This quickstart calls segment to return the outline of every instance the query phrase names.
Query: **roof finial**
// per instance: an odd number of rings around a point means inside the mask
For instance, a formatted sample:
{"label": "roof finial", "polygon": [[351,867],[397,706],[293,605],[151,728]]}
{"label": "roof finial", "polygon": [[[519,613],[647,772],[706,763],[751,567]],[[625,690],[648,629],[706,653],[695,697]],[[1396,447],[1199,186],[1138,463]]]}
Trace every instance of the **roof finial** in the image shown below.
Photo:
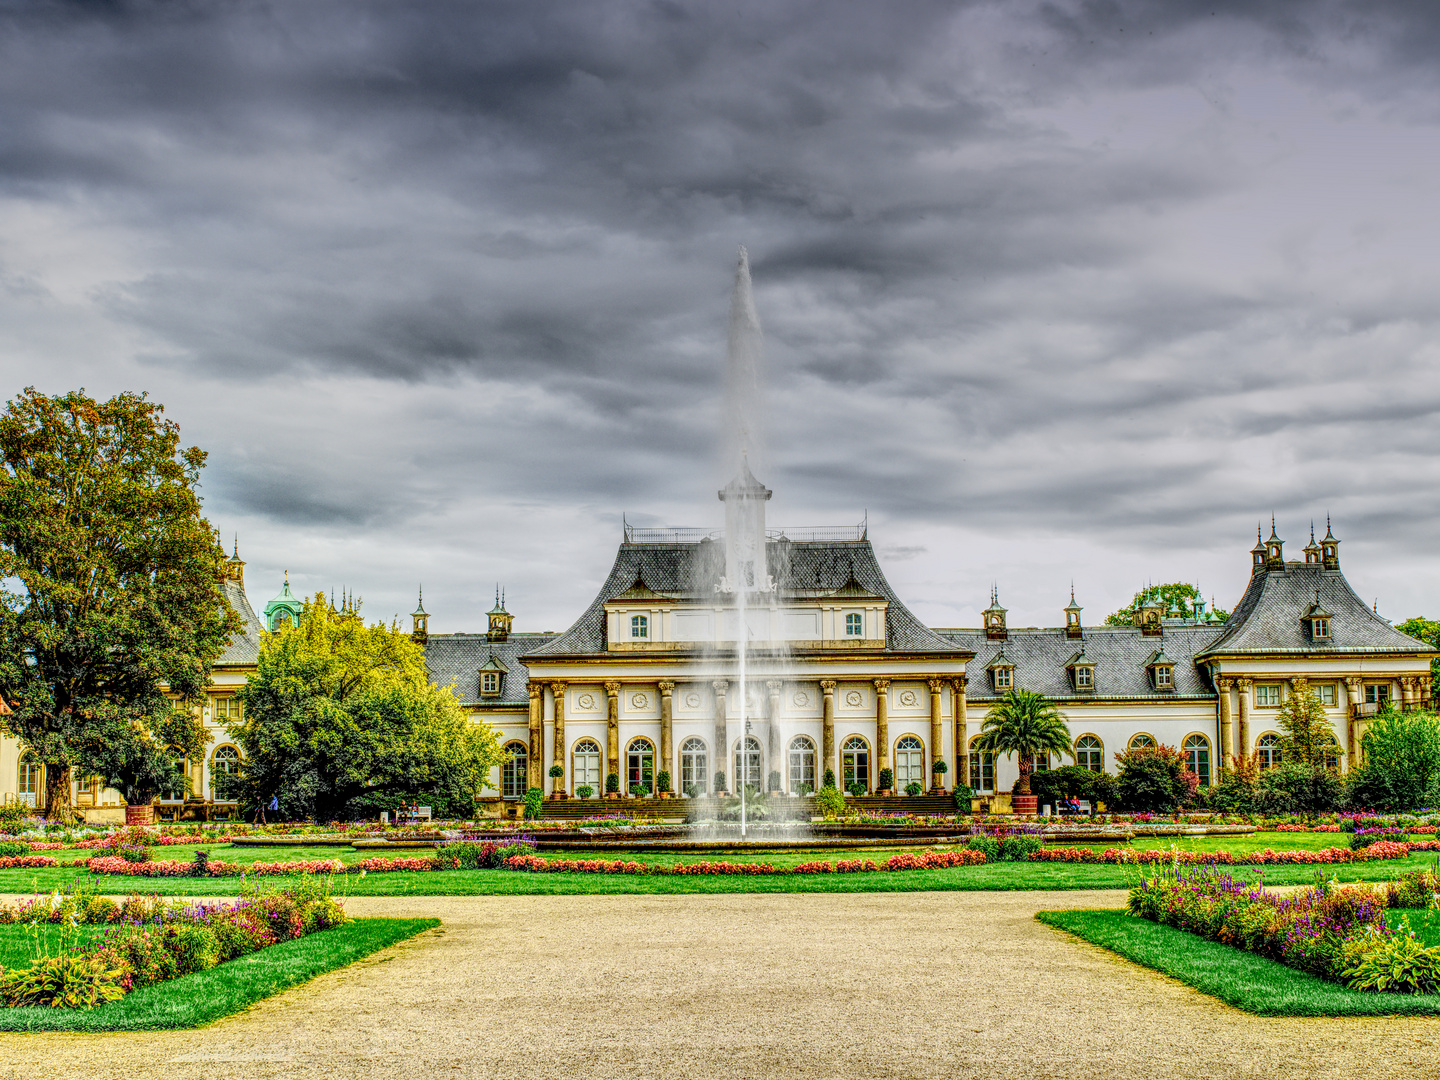
{"label": "roof finial", "polygon": [[1315,542],[1314,529],[1314,523],[1312,518],[1310,525],[1310,541],[1313,546]]}
{"label": "roof finial", "polygon": [[234,536],[234,542],[232,559],[238,560],[238,530]]}

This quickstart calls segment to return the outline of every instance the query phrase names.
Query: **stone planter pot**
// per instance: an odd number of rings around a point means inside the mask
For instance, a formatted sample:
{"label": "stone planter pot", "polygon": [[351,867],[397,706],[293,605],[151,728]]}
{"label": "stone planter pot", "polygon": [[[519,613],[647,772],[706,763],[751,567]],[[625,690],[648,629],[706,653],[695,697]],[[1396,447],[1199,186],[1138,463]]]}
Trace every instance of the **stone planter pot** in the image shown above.
{"label": "stone planter pot", "polygon": [[661,799],[672,799],[676,796],[671,792],[662,792],[657,795]]}
{"label": "stone planter pot", "polygon": [[1013,795],[1011,799],[1011,813],[1018,815],[1034,815],[1037,811],[1038,796],[1033,795]]}
{"label": "stone planter pot", "polygon": [[155,809],[152,804],[131,806],[127,805],[125,809],[126,826],[151,825],[155,823]]}
{"label": "stone planter pot", "polygon": [[878,789],[875,793],[879,796],[889,796],[893,795],[893,789]]}

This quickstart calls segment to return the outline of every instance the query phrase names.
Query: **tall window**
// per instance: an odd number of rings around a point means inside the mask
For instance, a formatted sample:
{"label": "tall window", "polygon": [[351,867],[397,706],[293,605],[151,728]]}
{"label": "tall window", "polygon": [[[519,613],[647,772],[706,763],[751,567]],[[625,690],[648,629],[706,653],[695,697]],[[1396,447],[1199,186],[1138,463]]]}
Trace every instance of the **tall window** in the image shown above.
{"label": "tall window", "polygon": [[681,791],[687,794],[694,788],[697,795],[703,795],[708,791],[709,783],[706,742],[698,737],[690,737],[683,742],[681,748]]}
{"label": "tall window", "polygon": [[1136,734],[1129,742],[1128,749],[1136,749],[1156,746],[1155,740],[1147,734]]}
{"label": "tall window", "polygon": [[1183,745],[1187,766],[1199,779],[1200,786],[1205,787],[1210,785],[1210,744],[1204,736],[1196,734],[1188,737]]}
{"label": "tall window", "polygon": [[1335,706],[1337,702],[1337,689],[1335,684],[1331,683],[1312,684],[1311,690],[1314,696],[1323,706]]}
{"label": "tall window", "polygon": [[1011,688],[1012,684],[1012,669],[1008,667],[998,667],[993,669],[993,676],[996,689],[1005,690]]}
{"label": "tall window", "polygon": [[1255,701],[1256,707],[1278,707],[1281,703],[1281,686],[1277,683],[1260,683],[1255,686]]}
{"label": "tall window", "polygon": [[599,792],[601,783],[601,754],[599,744],[592,739],[585,738],[577,741],[573,747],[573,774],[575,787],[588,786]]}
{"label": "tall window", "polygon": [[1257,763],[1259,769],[1264,770],[1276,767],[1282,763],[1282,756],[1278,736],[1271,732],[1261,736],[1257,744]]}
{"label": "tall window", "polygon": [[792,794],[799,793],[804,786],[813,791],[816,786],[816,754],[814,742],[804,736],[797,736],[791,743],[789,749],[789,789]]}
{"label": "tall window", "polygon": [[737,785],[748,785],[756,790],[761,790],[763,783],[761,745],[754,736],[747,736],[736,747],[734,764]]}
{"label": "tall window", "polygon": [[653,745],[648,739],[638,738],[631,741],[627,750],[626,788],[634,784],[645,784],[652,792],[654,789],[654,761],[655,753]]}
{"label": "tall window", "polygon": [[39,803],[43,766],[27,752],[20,761],[19,770],[18,801],[23,805],[35,808]]}
{"label": "tall window", "polygon": [[864,739],[859,736],[851,736],[843,742],[841,757],[843,785],[847,790],[852,784],[860,783],[868,793],[870,784],[869,769],[869,749]]}
{"label": "tall window", "polygon": [[897,790],[902,791],[911,783],[919,783],[924,785],[924,759],[925,755],[923,743],[917,737],[908,735],[898,740],[895,753],[895,782]]}
{"label": "tall window", "polygon": [[77,792],[80,794],[92,794],[94,789],[93,784],[93,777],[88,775],[78,777],[77,784]]}
{"label": "tall window", "polygon": [[482,673],[481,680],[481,690],[483,694],[497,694],[499,691],[499,673],[492,671],[487,671]]}
{"label": "tall window", "polygon": [[1332,734],[1329,746],[1326,748],[1324,756],[1324,766],[1326,769],[1338,771],[1339,767],[1341,748]]}
{"label": "tall window", "polygon": [[1086,735],[1077,740],[1075,745],[1076,763],[1081,767],[1096,772],[1103,772],[1104,768],[1103,759],[1103,747],[1099,740],[1093,736]]}
{"label": "tall window", "polygon": [[179,802],[184,800],[186,793],[186,763],[184,758],[172,760],[172,769],[166,780],[161,786],[159,797],[162,802]]}
{"label": "tall window", "polygon": [[226,745],[217,748],[213,753],[211,765],[212,791],[216,799],[225,799],[229,797],[230,785],[238,774],[240,755],[237,747]]}
{"label": "tall window", "polygon": [[1378,704],[1382,705],[1390,699],[1390,685],[1386,683],[1372,683],[1365,686],[1366,702],[1372,704]]}
{"label": "tall window", "polygon": [[850,613],[846,615],[846,635],[859,637],[863,636],[863,618],[861,614],[857,613]]}
{"label": "tall window", "polygon": [[648,638],[648,616],[638,614],[631,617],[631,635],[632,639],[644,639]]}
{"label": "tall window", "polygon": [[970,756],[970,783],[973,790],[980,793],[993,793],[995,789],[995,757],[993,753],[981,753],[973,748],[976,743],[972,742]]}
{"label": "tall window", "polygon": [[216,722],[222,724],[239,721],[243,718],[243,705],[237,697],[231,695],[213,698],[213,715]]}
{"label": "tall window", "polygon": [[502,797],[512,799],[523,798],[528,786],[527,766],[528,752],[526,746],[518,741],[505,745],[505,751],[511,756],[502,766]]}

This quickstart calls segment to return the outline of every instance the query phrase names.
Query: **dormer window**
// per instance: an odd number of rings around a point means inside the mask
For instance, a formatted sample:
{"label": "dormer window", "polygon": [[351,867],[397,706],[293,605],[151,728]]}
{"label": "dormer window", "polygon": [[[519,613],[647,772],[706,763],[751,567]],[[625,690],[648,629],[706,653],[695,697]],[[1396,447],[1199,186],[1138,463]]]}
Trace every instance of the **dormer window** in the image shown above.
{"label": "dormer window", "polygon": [[1173,666],[1161,664],[1154,667],[1154,681],[1156,690],[1165,690],[1172,689],[1174,684]]}
{"label": "dormer window", "polygon": [[492,671],[487,671],[482,673],[481,678],[481,691],[482,695],[495,695],[499,693],[500,687],[500,680],[499,673]]}
{"label": "dormer window", "polygon": [[638,614],[631,617],[631,635],[632,639],[648,639],[648,616]]}
{"label": "dormer window", "polygon": [[1315,641],[1319,641],[1328,640],[1330,635],[1330,620],[1327,618],[1316,618],[1311,620],[1311,638]]}
{"label": "dormer window", "polygon": [[1013,669],[1009,667],[997,667],[992,670],[994,685],[997,690],[1009,690],[1012,686],[1012,673]]}
{"label": "dormer window", "polygon": [[863,616],[858,613],[848,613],[845,619],[845,630],[846,636],[863,637]]}
{"label": "dormer window", "polygon": [[1087,666],[1078,666],[1074,668],[1074,679],[1075,689],[1080,690],[1086,690],[1093,689],[1094,681],[1094,668]]}

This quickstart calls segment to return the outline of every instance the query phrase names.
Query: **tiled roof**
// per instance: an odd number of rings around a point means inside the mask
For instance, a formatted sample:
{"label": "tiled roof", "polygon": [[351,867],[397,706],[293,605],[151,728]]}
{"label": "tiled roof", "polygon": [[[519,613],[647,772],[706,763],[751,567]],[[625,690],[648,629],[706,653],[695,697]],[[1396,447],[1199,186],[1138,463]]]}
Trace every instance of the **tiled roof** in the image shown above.
{"label": "tiled roof", "polygon": [[223,591],[230,605],[242,619],[242,629],[228,644],[225,650],[214,663],[218,665],[255,665],[258,661],[261,624],[247,598],[242,583],[227,578],[223,583]]}
{"label": "tiled roof", "polygon": [[[1288,562],[1283,570],[1256,571],[1220,636],[1200,655],[1209,656],[1249,653],[1426,653],[1435,651],[1431,646],[1405,635],[1381,618],[1354,592],[1340,570],[1326,570],[1322,565]],[[1312,643],[1301,619],[1318,601],[1330,614],[1330,639]]]}
{"label": "tiled roof", "polygon": [[[482,702],[488,705],[527,705],[529,672],[519,657],[556,638],[550,633],[515,633],[502,642],[490,642],[485,634],[431,634],[424,650],[431,681],[440,686],[453,685],[460,700],[467,703]],[[504,667],[500,695],[482,698],[479,691],[479,670],[493,657]]]}
{"label": "tiled roof", "polygon": [[[767,542],[767,562],[783,596],[817,598],[856,588],[887,600],[887,652],[954,653],[958,646],[923,625],[901,602],[887,582],[868,541],[793,541],[782,539]],[[629,590],[638,581],[653,592],[676,598],[712,598],[724,568],[724,548],[719,541],[703,540],[698,542],[622,543],[610,573],[593,603],[568,630],[533,652],[538,656],[605,653],[606,649],[604,604]]]}
{"label": "tiled roof", "polygon": [[[1216,639],[1224,627],[1187,624],[1165,626],[1163,637],[1145,636],[1137,626],[1101,626],[1085,628],[1083,640],[1070,639],[1063,628],[1010,630],[1006,642],[987,640],[984,629],[945,629],[936,632],[975,655],[967,665],[969,701],[997,700],[1001,695],[993,689],[988,670],[1003,646],[1005,657],[1014,667],[1013,686],[1035,691],[1056,700],[1163,699],[1181,697],[1215,697],[1214,691],[1192,658]],[[1174,664],[1174,690],[1158,691],[1152,687],[1146,665],[1160,648]],[[1067,666],[1082,648],[1087,662],[1094,666],[1094,690],[1077,692],[1072,687]]]}

